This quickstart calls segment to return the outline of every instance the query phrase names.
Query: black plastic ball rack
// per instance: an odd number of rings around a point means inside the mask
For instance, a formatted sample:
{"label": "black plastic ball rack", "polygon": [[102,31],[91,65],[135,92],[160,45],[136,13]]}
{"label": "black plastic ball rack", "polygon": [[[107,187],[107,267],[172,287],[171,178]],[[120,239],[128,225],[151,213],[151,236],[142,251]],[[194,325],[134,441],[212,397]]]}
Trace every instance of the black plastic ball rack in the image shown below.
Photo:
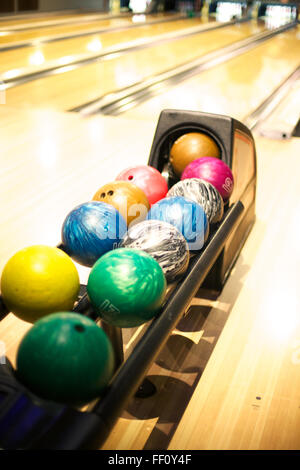
{"label": "black plastic ball rack", "polygon": [[[166,178],[170,188],[177,180],[169,163],[169,151],[174,141],[181,135],[192,131],[205,133],[214,138],[220,149],[222,160],[229,165],[233,172],[235,185],[230,202],[226,205],[222,221],[211,227],[210,234],[203,248],[191,257],[188,269],[183,278],[169,287],[162,311],[149,325],[125,361],[123,351],[122,330],[102,322],[101,324],[111,339],[117,360],[117,369],[109,385],[101,397],[89,406],[87,412],[60,404],[44,400],[34,395],[17,381],[14,370],[6,357],[6,364],[0,364],[0,447],[4,449],[60,449],[73,450],[101,448],[130,399],[136,394],[143,397],[156,391],[153,385],[144,380],[148,370],[160,352],[172,331],[188,307],[195,294],[202,285],[217,291],[221,290],[255,221],[256,170],[256,155],[254,139],[250,131],[241,123],[229,117],[203,113],[173,110],[164,110],[159,119],[153,141],[148,164],[158,169]],[[79,300],[73,310],[98,321],[85,291],[85,286],[82,286]],[[3,318],[8,312],[2,300],[0,300],[0,314]]]}

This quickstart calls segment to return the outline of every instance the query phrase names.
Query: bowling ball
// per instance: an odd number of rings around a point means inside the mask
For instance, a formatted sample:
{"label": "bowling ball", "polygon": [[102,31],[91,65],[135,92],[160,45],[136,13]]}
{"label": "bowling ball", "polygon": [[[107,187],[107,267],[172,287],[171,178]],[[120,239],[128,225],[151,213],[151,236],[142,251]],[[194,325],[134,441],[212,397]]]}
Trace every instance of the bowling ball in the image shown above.
{"label": "bowling ball", "polygon": [[59,312],[45,317],[37,322],[25,335],[21,341],[17,352],[16,369],[17,378],[31,391],[42,398],[74,406],[81,406],[98,397],[104,389],[114,373],[114,354],[111,344],[104,331],[90,319],[79,314],[70,312]]}
{"label": "bowling ball", "polygon": [[160,265],[169,283],[184,274],[189,264],[189,251],[187,243],[183,235],[172,225],[168,223],[155,220],[146,220],[135,225],[126,233],[120,245],[120,247],[141,249],[151,255]]}
{"label": "bowling ball", "polygon": [[148,214],[148,220],[160,220],[171,224],[177,228],[183,235],[188,243],[189,249],[194,251],[202,248],[208,236],[209,226],[206,215],[203,208],[195,202],[186,198],[178,196],[174,196],[163,199],[152,206]]}
{"label": "bowling ball", "polygon": [[181,179],[183,180],[189,178],[199,178],[209,182],[218,190],[222,197],[224,201],[227,201],[230,197],[232,193],[234,184],[234,180],[233,175],[231,170],[226,163],[219,159],[211,157],[204,157],[195,160],[187,166],[182,174]]}
{"label": "bowling ball", "polygon": [[116,180],[121,180],[128,181],[134,184],[143,190],[150,204],[151,205],[158,201],[166,196],[168,189],[167,182],[158,170],[150,166],[144,165],[132,167],[124,170],[117,176]]}
{"label": "bowling ball", "polygon": [[91,201],[79,205],[70,212],[65,219],[62,228],[62,242],[66,250],[73,259],[82,265],[91,267],[104,253],[115,248],[119,243],[121,238],[127,230],[126,223],[124,219],[114,207],[103,202]]}
{"label": "bowling ball", "polygon": [[168,197],[177,196],[183,196],[196,202],[202,206],[210,223],[214,223],[218,222],[222,219],[224,211],[224,205],[223,200],[220,194],[214,186],[208,182],[197,178],[191,178],[180,181],[171,187],[167,195]]}
{"label": "bowling ball", "polygon": [[134,327],[149,321],[158,314],[164,301],[166,288],[166,280],[162,269],[154,258],[145,252],[137,249],[119,248],[104,255],[93,267],[90,273],[87,286],[87,293],[92,304],[97,313],[101,316],[103,320],[112,325],[119,327]]}
{"label": "bowling ball", "polygon": [[69,256],[58,248],[41,245],[35,245],[23,249],[19,251],[10,258],[3,270],[1,280],[1,292],[4,302],[8,309],[18,317],[25,321],[33,323],[41,317],[63,309],[70,310],[72,309],[77,298],[80,285],[78,272],[73,262]]}
{"label": "bowling ball", "polygon": [[127,181],[114,181],[103,186],[97,191],[93,197],[93,200],[109,203],[116,208],[124,218],[128,226],[134,221],[136,223],[145,219],[150,206],[149,202],[144,192],[136,185]]}
{"label": "bowling ball", "polygon": [[192,132],[181,135],[173,144],[170,151],[169,160],[177,176],[181,176],[182,173],[186,166],[194,160],[205,156],[220,157],[220,151],[218,146],[213,139],[205,134],[196,132]]}

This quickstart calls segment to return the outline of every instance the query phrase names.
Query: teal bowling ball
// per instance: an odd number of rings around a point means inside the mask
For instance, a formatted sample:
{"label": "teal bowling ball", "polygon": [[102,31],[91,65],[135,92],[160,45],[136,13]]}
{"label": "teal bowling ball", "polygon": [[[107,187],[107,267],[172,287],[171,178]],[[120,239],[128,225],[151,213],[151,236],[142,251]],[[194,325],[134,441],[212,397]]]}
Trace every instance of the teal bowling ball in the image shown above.
{"label": "teal bowling ball", "polygon": [[87,292],[92,305],[96,311],[106,323],[119,327],[135,327],[147,322],[156,316],[160,311],[165,298],[166,286],[166,280],[162,269],[156,260],[147,253],[141,250],[128,248],[119,248],[102,256],[95,264],[90,273],[87,286]]}
{"label": "teal bowling ball", "polygon": [[16,373],[17,379],[32,392],[41,398],[73,406],[81,406],[100,396],[110,380],[114,371],[114,355],[111,343],[105,332],[90,319],[79,314],[70,312],[60,312],[48,315],[35,323],[22,339],[17,352]]}

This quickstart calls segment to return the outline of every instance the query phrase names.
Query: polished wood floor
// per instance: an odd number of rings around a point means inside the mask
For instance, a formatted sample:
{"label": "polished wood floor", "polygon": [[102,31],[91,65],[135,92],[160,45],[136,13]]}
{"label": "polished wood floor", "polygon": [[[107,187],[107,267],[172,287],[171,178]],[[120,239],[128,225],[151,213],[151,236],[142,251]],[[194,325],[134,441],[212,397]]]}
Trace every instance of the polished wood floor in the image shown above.
{"label": "polished wood floor", "polygon": [[97,99],[104,95],[126,87],[133,83],[142,81],[158,73],[162,72],[224,46],[248,37],[258,32],[262,31],[263,27],[253,22],[242,24],[236,30],[233,26],[218,30],[208,32],[162,45],[156,45],[150,48],[138,50],[132,53],[119,56],[113,54],[102,61],[90,64],[75,70],[63,69],[59,73],[15,87],[8,89],[6,93],[7,104],[14,106],[32,106],[42,108],[49,108],[61,111],[69,110]]}
{"label": "polished wood floor", "polygon": [[[4,21],[0,22],[0,45],[16,44],[35,40],[39,41],[43,41],[47,38],[51,38],[76,35],[77,34],[95,31],[99,29],[112,28],[124,28],[129,27],[141,21],[140,16],[128,15],[116,17],[109,17],[106,15],[98,15],[95,17],[77,15],[74,20],[73,16],[68,22],[64,17],[61,19],[42,21],[39,18],[36,22],[29,24],[27,22],[19,24],[14,22],[6,25]],[[146,24],[150,23],[154,24],[172,18],[177,19],[182,18],[182,15],[154,14],[156,15],[148,15],[141,20]]]}
{"label": "polished wood floor", "polygon": [[61,23],[76,22],[76,23],[89,21],[99,17],[105,19],[107,16],[107,14],[97,13],[84,13],[61,11],[63,12],[48,12],[44,14],[39,13],[37,14],[32,13],[32,14],[27,13],[27,14],[1,16],[0,21],[0,27],[11,27],[12,29],[23,28],[27,28],[39,26],[42,27],[49,24],[54,25]]}
{"label": "polished wood floor", "polygon": [[161,109],[176,108],[229,115],[237,119],[242,120],[253,111],[299,66],[300,46],[299,36],[300,32],[300,26],[294,30],[283,33],[278,36],[243,54],[207,71],[168,90],[164,94],[158,95],[131,109],[121,115],[127,118],[140,119],[157,119]]}
{"label": "polished wood floor", "polygon": [[[24,48],[5,51],[1,53],[2,61],[1,60],[0,71],[3,79],[13,70],[21,68],[24,73],[43,69],[43,65],[48,65],[49,61],[57,61],[58,65],[64,57],[73,56],[73,59],[79,59],[92,53],[102,53],[112,47],[121,47],[128,43],[149,42],[156,38],[169,34],[175,36],[184,31],[191,31],[192,28],[204,28],[213,27],[215,23],[199,18],[192,18],[169,22],[159,22],[150,26],[146,22],[142,27],[125,29],[121,31],[117,28],[121,27],[119,19],[111,20],[109,26],[99,25],[93,28],[93,32],[101,28],[101,34],[93,33],[83,37],[66,39],[62,41],[56,41],[48,43],[43,43],[40,38],[37,44]],[[13,40],[8,44],[10,45],[15,44]],[[7,35],[7,40],[12,38]],[[90,31],[85,29],[84,33]],[[73,34],[77,32],[72,31]]]}
{"label": "polished wood floor", "polygon": [[[300,263],[298,214],[299,210],[299,138],[282,141],[267,139],[255,133],[258,169],[256,223],[221,294],[200,290],[192,302],[188,314],[181,320],[148,374],[157,387],[157,394],[147,399],[132,399],[102,449],[300,449],[300,439],[298,429],[300,424],[299,367],[300,336],[298,284]],[[64,112],[71,107],[159,71],[261,31],[264,27],[251,22],[201,34],[197,36],[125,55],[102,64],[95,64],[6,90],[6,104],[0,104],[1,175],[0,198],[1,233],[0,238],[0,272],[11,255],[23,247],[39,243],[54,245],[59,244],[61,226],[65,216],[75,205],[90,199],[99,186],[114,179],[121,169],[134,164],[147,163],[159,112],[166,107],[228,114],[242,120],[299,65],[299,29],[284,33],[249,52],[203,73],[199,76],[117,117],[99,116],[87,117]],[[14,363],[19,341],[30,325],[9,314],[0,324],[0,340],[4,343],[8,357]],[[143,331],[126,331],[126,355],[130,352],[134,338]],[[82,283],[86,281],[89,270],[78,266]]]}

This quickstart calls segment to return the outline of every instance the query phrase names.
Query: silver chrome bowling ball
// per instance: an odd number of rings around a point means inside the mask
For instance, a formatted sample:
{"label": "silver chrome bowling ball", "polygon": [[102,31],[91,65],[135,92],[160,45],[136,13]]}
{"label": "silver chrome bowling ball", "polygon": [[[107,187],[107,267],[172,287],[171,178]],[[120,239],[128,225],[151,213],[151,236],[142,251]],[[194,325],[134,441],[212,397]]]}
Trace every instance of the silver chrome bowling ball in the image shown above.
{"label": "silver chrome bowling ball", "polygon": [[202,206],[210,223],[214,223],[218,222],[222,219],[224,211],[224,205],[222,197],[216,188],[210,183],[198,178],[191,178],[182,180],[171,187],[167,194],[167,197],[181,196],[192,200]]}
{"label": "silver chrome bowling ball", "polygon": [[121,247],[141,249],[151,255],[160,265],[165,275],[168,282],[171,282],[183,275],[188,267],[190,255],[188,245],[184,237],[176,227],[166,222],[155,220],[146,220],[132,226],[124,236],[119,246]]}

